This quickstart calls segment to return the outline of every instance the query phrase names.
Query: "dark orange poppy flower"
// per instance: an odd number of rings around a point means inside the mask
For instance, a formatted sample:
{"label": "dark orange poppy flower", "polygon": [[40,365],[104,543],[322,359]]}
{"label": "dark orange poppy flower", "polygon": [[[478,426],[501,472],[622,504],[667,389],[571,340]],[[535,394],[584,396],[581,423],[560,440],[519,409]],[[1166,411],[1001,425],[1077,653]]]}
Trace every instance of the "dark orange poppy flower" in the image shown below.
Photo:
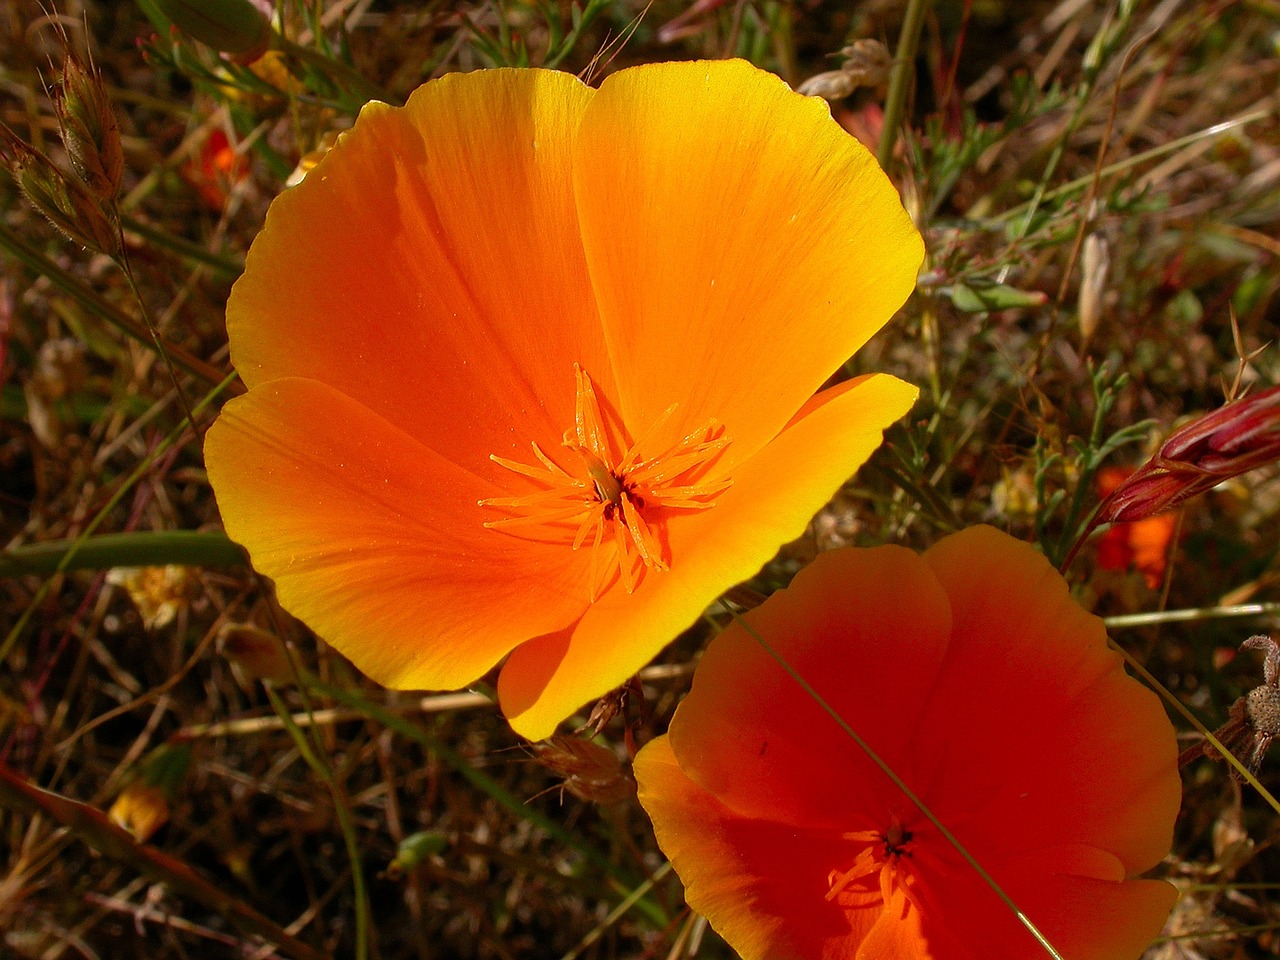
{"label": "dark orange poppy flower", "polygon": [[[948,537],[922,556],[896,546],[826,552],[746,619],[889,764],[1067,960],[1135,960],[1160,929],[1176,896],[1169,883],[1127,879],[1155,865],[1169,849],[1180,795],[1175,734],[1156,697],[1124,673],[1120,656],[1108,649],[1103,624],[1072,601],[1064,581],[1033,548],[985,526]],[[731,626],[712,642],[668,732],[642,749],[635,762],[641,802],[653,820],[658,841],[685,884],[687,901],[745,958],[896,960],[1037,960],[1047,955],[1010,910],[910,800],[740,625]]]}
{"label": "dark orange poppy flower", "polygon": [[567,74],[540,70],[496,70],[441,78],[418,89],[402,109],[374,102],[302,183],[275,200],[227,307],[233,361],[250,390],[229,404],[207,436],[206,463],[228,531],[276,583],[281,602],[379,682],[399,688],[458,688],[507,657],[498,685],[502,707],[519,733],[540,739],[583,703],[623,683],[725,588],[751,575],[802,527],[912,404],[916,389],[885,375],[868,376],[813,394],[884,323],[910,293],[922,255],[922,242],[874,159],[831,120],[826,106],[741,61],[646,65],[621,71],[593,90]]}

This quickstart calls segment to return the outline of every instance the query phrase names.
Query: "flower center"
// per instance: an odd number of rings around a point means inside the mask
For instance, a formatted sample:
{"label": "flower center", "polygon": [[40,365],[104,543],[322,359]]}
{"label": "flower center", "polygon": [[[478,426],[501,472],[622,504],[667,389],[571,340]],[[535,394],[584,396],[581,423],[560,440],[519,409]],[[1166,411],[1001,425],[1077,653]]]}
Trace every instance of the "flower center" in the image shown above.
{"label": "flower center", "polygon": [[491,455],[491,461],[538,484],[542,489],[522,496],[486,498],[479,506],[511,514],[483,523],[487,529],[520,534],[547,542],[566,542],[576,550],[589,543],[591,552],[591,601],[617,576],[629,594],[647,571],[666,571],[670,563],[666,541],[666,518],[669,510],[707,510],[732,483],[732,479],[704,480],[707,470],[730,442],[717,422],[711,420],[655,454],[652,443],[678,405],[673,403],[641,436],[629,442],[624,428],[610,424],[603,415],[590,377],[575,363],[575,425],[564,434],[563,446],[574,455],[559,463],[533,442],[532,447],[538,466]]}
{"label": "flower center", "polygon": [[840,838],[862,847],[847,870],[831,870],[828,876],[829,889],[824,898],[829,901],[835,900],[845,906],[865,906],[878,901],[888,904],[895,887],[902,887],[909,901],[918,906],[914,895],[918,880],[911,866],[913,833],[905,828],[897,818],[893,817],[886,831],[863,831],[843,833]]}

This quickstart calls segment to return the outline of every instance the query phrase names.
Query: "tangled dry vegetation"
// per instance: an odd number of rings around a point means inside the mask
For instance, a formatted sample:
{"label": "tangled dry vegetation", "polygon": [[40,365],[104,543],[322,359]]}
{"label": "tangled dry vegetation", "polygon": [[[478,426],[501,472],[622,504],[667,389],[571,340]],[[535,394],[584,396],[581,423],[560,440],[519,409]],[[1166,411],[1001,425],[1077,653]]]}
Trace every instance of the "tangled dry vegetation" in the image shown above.
{"label": "tangled dry vegetation", "polygon": [[[219,531],[219,517],[184,406],[205,422],[231,391],[223,306],[269,203],[371,96],[398,101],[432,75],[499,64],[552,64],[591,76],[651,60],[741,56],[830,98],[836,119],[874,148],[881,138],[891,51],[903,29],[904,2],[590,0],[589,4],[278,2],[286,44],[246,67],[177,34],[161,35],[134,4],[6,0],[0,10],[0,118],[12,135],[64,165],[53,86],[69,54],[99,70],[122,139],[121,248],[71,242],[0,177],[0,673],[0,928],[6,957],[721,957],[731,952],[686,908],[634,798],[627,749],[663,730],[717,619],[708,615],[602,709],[599,737],[521,744],[492,706],[492,686],[446,695],[391,694],[373,685],[275,606],[268,586],[214,539],[171,534]],[[958,526],[994,522],[1062,562],[1114,468],[1140,465],[1179,422],[1277,383],[1276,324],[1280,250],[1280,5],[1270,0],[956,1],[927,10],[890,172],[930,249],[916,296],[857,359],[857,371],[886,370],[923,387],[920,403],[868,466],[739,597],[774,590],[819,549],[894,541],[921,548]],[[1226,723],[1236,698],[1263,682],[1261,659],[1236,650],[1248,635],[1273,631],[1280,608],[1280,485],[1266,467],[1218,485],[1140,543],[1104,533],[1081,548],[1066,573],[1084,604],[1112,621],[1113,637],[1209,729]],[[1280,810],[1203,758],[1188,765],[1175,849],[1161,871],[1184,892],[1155,958],[1238,958],[1280,955]],[[1276,792],[1280,762],[1261,760],[1259,781]],[[67,542],[111,534],[72,554]]]}

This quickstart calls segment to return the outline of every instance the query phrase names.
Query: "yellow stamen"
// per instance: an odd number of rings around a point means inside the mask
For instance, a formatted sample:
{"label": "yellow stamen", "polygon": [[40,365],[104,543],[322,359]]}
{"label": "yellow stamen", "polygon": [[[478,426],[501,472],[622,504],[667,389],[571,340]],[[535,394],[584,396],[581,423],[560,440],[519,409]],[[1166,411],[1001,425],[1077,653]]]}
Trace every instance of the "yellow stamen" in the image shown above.
{"label": "yellow stamen", "polygon": [[[708,510],[732,484],[730,477],[706,478],[730,441],[716,422],[709,421],[653,455],[654,442],[679,406],[673,403],[628,444],[623,426],[605,417],[588,373],[574,364],[575,395],[573,428],[564,434],[563,445],[575,455],[562,463],[549,456],[536,442],[531,445],[537,466],[492,455],[489,460],[541,488],[524,494],[486,498],[478,504],[510,515],[484,521],[485,528],[505,532],[516,527],[524,538],[564,543],[575,551],[591,541],[590,592],[592,601],[614,579],[630,594],[646,573],[669,570],[664,510]],[[607,550],[613,554],[607,561],[600,555]]]}

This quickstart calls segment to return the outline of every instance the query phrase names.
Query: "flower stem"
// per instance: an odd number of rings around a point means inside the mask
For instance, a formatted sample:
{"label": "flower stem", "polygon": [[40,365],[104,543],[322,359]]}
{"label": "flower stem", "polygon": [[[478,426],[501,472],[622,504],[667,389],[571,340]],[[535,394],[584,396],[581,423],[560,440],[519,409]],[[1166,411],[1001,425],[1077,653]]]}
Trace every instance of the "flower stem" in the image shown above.
{"label": "flower stem", "polygon": [[204,567],[231,567],[244,565],[244,557],[240,548],[222,533],[198,531],[145,531],[141,532],[109,534],[81,539],[68,539],[29,544],[0,552],[0,577],[43,575],[74,570],[100,570],[120,566],[160,566],[170,564]]}
{"label": "flower stem", "polygon": [[307,734],[293,721],[289,709],[271,685],[267,684],[265,688],[269,701],[303,759],[312,770],[328,787],[350,864],[355,912],[355,960],[368,960],[371,929],[370,924],[370,909],[361,855],[347,791],[334,772],[325,753],[324,745],[314,724],[308,726],[313,743],[309,743]]}
{"label": "flower stem", "polygon": [[1274,616],[1280,613],[1280,602],[1241,604],[1237,605],[1155,611],[1133,614],[1117,615],[1103,618],[1105,626],[1110,630],[1150,626],[1173,623],[1260,616]]}
{"label": "flower stem", "polygon": [[128,285],[136,301],[152,343],[162,362],[168,375],[177,399],[185,417],[197,439],[202,439],[203,432],[197,423],[190,403],[179,379],[177,369],[164,341],[161,337],[135,277],[125,248],[123,228],[119,226],[118,214],[116,222],[122,250],[115,260],[125,277]]}
{"label": "flower stem", "polygon": [[891,161],[899,127],[905,114],[906,102],[914,76],[914,64],[925,13],[929,0],[909,0],[891,71],[882,129],[877,152],[877,159],[881,167],[887,171]]}

